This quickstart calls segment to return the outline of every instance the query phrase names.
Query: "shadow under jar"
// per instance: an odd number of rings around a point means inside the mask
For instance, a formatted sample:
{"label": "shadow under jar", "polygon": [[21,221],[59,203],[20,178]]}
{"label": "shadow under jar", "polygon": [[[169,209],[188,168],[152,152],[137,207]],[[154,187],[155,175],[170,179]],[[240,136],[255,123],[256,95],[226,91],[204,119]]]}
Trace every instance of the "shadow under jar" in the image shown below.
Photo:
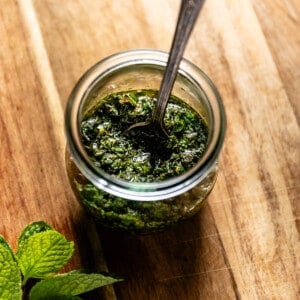
{"label": "shadow under jar", "polygon": [[[86,210],[104,227],[140,234],[145,234],[163,230],[195,214],[200,208],[212,189],[216,180],[217,172],[217,160],[223,143],[226,125],[224,109],[218,92],[211,80],[197,67],[185,59],[181,62],[177,77],[172,93],[175,102],[179,99],[185,108],[190,109],[200,120],[205,125],[206,139],[199,149],[203,148],[201,154],[189,169],[183,168],[172,176],[162,177],[148,176],[129,176],[126,172],[135,168],[130,166],[124,171],[114,174],[108,171],[118,160],[125,164],[126,159],[124,147],[115,147],[115,153],[108,159],[108,155],[101,147],[101,142],[110,140],[102,138],[110,129],[103,123],[93,127],[94,113],[105,104],[104,117],[112,114],[115,119],[119,113],[112,104],[111,111],[107,111],[110,104],[108,99],[119,97],[119,103],[128,102],[128,107],[135,107],[136,93],[152,96],[147,98],[150,102],[150,108],[153,108],[156,93],[159,89],[168,56],[165,52],[154,50],[141,49],[117,53],[99,62],[89,69],[80,79],[75,86],[69,98],[65,115],[65,124],[67,139],[66,164],[70,184],[77,198]],[[147,165],[147,157],[152,150],[146,149],[140,158],[141,172],[152,172],[145,169]],[[134,121],[144,121],[151,118],[151,112],[144,115],[142,108],[140,118]],[[187,143],[184,152],[178,157],[188,156],[190,148]],[[90,126],[91,136],[86,136],[86,129],[82,127],[85,121],[85,126]],[[91,142],[87,148],[86,142],[94,135],[98,143]],[[175,109],[174,117],[181,121],[179,112]],[[131,157],[128,161],[132,162],[137,159]],[[101,114],[96,121],[101,122]],[[115,144],[114,138],[109,141]],[[97,161],[97,156],[103,158]],[[102,160],[105,159],[105,168]],[[165,118],[166,128],[168,123]],[[132,154],[132,150],[126,152]],[[128,114],[132,113],[129,108]]]}

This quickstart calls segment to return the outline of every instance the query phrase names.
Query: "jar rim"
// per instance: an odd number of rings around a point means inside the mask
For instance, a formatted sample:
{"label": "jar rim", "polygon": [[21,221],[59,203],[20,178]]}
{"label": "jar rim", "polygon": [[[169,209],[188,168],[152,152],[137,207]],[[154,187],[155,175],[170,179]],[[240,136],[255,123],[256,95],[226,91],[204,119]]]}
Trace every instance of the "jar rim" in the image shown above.
{"label": "jar rim", "polygon": [[190,189],[202,181],[205,176],[215,164],[221,150],[225,135],[226,123],[226,119],[225,112],[221,97],[216,87],[207,75],[198,67],[183,57],[178,71],[182,76],[187,77],[202,88],[198,80],[201,78],[202,84],[206,84],[206,89],[210,89],[214,99],[208,99],[213,111],[213,136],[203,156],[195,166],[183,174],[162,181],[145,183],[137,182],[129,182],[110,175],[94,165],[89,158],[82,144],[80,136],[80,112],[82,108],[82,100],[85,99],[95,84],[100,80],[116,70],[121,70],[124,66],[149,64],[165,67],[167,63],[168,53],[164,51],[151,49],[132,49],[113,54],[99,61],[86,71],[77,82],[72,91],[69,97],[65,111],[65,131],[68,143],[67,144],[71,155],[74,159],[74,162],[82,174],[93,184],[98,188],[112,194],[129,200],[146,201],[155,201],[170,198],[178,195]]}

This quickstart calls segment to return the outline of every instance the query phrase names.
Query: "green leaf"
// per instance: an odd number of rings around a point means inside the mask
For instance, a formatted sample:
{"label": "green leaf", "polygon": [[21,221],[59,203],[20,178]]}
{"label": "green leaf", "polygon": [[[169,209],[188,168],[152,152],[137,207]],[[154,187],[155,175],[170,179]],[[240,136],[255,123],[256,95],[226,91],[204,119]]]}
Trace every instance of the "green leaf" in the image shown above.
{"label": "green leaf", "polygon": [[18,252],[22,249],[24,242],[31,236],[37,233],[44,232],[48,230],[52,230],[52,227],[42,221],[36,221],[38,222],[34,222],[26,226],[19,237],[18,242]]}
{"label": "green leaf", "polygon": [[23,240],[22,247],[19,251],[17,258],[19,266],[24,277],[23,286],[29,278],[44,278],[51,275],[61,269],[68,261],[72,255],[74,250],[74,242],[68,242],[65,237],[55,230],[49,230],[37,233]]}
{"label": "green leaf", "polygon": [[21,280],[21,275],[17,263],[15,259],[12,251],[9,245],[1,235],[0,238],[0,300],[7,300],[11,299],[12,300],[22,299]]}
{"label": "green leaf", "polygon": [[100,274],[96,273],[85,274],[73,272],[62,274],[40,281],[31,289],[29,297],[30,300],[39,300],[62,299],[58,297],[69,296],[76,296],[81,294],[95,289],[105,285],[111,284],[115,282],[121,281],[122,280],[113,277]]}

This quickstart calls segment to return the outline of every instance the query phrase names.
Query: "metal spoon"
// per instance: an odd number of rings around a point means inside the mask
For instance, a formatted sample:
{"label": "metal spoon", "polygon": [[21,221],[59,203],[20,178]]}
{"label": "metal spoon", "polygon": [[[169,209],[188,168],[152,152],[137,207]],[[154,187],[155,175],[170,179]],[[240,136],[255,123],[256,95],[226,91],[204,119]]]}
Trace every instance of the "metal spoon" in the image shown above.
{"label": "metal spoon", "polygon": [[150,141],[151,143],[156,142],[156,146],[162,145],[168,138],[168,134],[164,126],[164,117],[166,108],[177,74],[180,63],[187,43],[199,13],[203,5],[205,0],[182,0],[175,33],[167,64],[158,94],[158,98],[153,112],[152,119],[149,121],[135,123],[126,129],[125,133],[128,133],[134,130],[135,134],[141,139]]}

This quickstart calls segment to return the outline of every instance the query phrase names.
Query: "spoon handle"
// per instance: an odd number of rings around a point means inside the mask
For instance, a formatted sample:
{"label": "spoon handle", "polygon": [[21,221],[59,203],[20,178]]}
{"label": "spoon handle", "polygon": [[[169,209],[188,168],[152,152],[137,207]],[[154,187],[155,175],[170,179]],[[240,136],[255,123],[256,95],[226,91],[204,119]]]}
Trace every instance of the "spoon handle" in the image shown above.
{"label": "spoon handle", "polygon": [[176,78],[180,62],[182,58],[186,45],[195,23],[198,15],[203,5],[205,0],[182,0],[175,33],[172,44],[168,60],[167,67],[166,67],[158,95],[158,100],[155,107],[152,118],[152,121],[157,124],[162,125],[166,107]]}

